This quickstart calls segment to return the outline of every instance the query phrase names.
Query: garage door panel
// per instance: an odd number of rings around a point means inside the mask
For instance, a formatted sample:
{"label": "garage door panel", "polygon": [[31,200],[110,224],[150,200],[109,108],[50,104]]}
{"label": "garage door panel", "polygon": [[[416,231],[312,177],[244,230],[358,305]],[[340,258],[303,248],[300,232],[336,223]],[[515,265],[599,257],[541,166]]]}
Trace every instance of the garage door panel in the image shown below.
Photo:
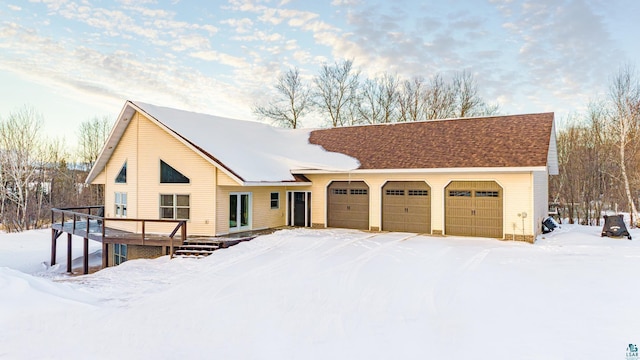
{"label": "garage door panel", "polygon": [[429,185],[421,181],[389,181],[382,187],[382,229],[386,231],[397,231],[421,233],[431,233],[431,213],[430,208],[431,206],[430,189]]}
{"label": "garage door panel", "polygon": [[503,206],[502,189],[495,181],[454,181],[449,184],[445,190],[445,233],[449,235],[488,237],[503,238]]}
{"label": "garage door panel", "polygon": [[403,219],[405,215],[404,214],[405,205],[385,205],[383,208],[384,213],[388,219]]}
{"label": "garage door panel", "polygon": [[361,181],[350,182],[346,181],[335,181],[329,185],[327,193],[327,226],[331,227],[348,228],[369,230],[369,190],[367,184]]}

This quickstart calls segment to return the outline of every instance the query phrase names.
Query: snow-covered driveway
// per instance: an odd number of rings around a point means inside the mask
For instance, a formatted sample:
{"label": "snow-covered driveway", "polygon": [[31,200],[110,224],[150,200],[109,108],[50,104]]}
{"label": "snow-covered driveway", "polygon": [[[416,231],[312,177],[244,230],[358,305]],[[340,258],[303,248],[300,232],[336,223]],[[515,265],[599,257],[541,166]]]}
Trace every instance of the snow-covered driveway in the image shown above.
{"label": "snow-covered driveway", "polygon": [[[12,286],[13,296],[0,295],[0,358],[90,358],[317,359],[570,359],[624,359],[627,345],[640,343],[640,322],[635,319],[639,306],[640,242],[599,237],[599,227],[564,226],[535,244],[469,238],[420,236],[404,233],[369,233],[345,230],[285,230],[218,252],[203,260],[165,258],[133,261],[89,275],[51,283],[48,279],[25,276],[25,287]],[[0,279],[16,280],[9,271],[0,272]],[[37,302],[38,291],[47,293],[46,301]],[[4,317],[6,306],[12,306],[16,311]],[[13,301],[23,294],[30,302]],[[54,292],[40,282],[57,287]]]}

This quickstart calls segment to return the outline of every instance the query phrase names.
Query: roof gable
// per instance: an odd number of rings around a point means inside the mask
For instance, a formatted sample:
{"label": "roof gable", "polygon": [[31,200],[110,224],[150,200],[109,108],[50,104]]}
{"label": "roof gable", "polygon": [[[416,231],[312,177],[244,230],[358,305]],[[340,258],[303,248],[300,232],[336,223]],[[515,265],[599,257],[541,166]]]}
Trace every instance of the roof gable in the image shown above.
{"label": "roof gable", "polygon": [[140,102],[127,101],[102,152],[88,177],[86,182],[91,182],[104,167],[124,133],[129,120],[136,110],[173,136],[177,138],[241,184],[263,182],[294,182],[299,180],[290,173],[292,168],[309,168],[336,171],[347,171],[359,167],[357,160],[341,154],[327,152],[320,146],[310,145],[308,141],[310,130],[293,130],[277,128],[259,122],[236,120],[153,105]]}
{"label": "roof gable", "polygon": [[554,117],[553,113],[534,114],[455,119],[431,121],[359,126],[316,130],[311,133],[310,142],[322,146],[329,151],[339,152],[354,157],[362,163],[359,169],[413,169],[499,167],[532,167],[547,166],[551,157],[550,146],[555,147],[554,136],[552,139]]}

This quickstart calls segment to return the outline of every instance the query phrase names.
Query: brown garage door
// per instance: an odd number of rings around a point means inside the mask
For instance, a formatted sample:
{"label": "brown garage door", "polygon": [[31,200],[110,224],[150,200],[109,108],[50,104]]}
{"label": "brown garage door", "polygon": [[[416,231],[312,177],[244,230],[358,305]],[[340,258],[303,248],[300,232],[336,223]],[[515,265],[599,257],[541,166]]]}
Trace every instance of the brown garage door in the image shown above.
{"label": "brown garage door", "polygon": [[431,227],[430,220],[431,218],[431,206],[430,188],[425,182],[419,181],[407,181],[405,182],[395,181],[385,183],[382,189],[382,230],[389,231],[396,231],[420,233],[431,233]]}
{"label": "brown garage door", "polygon": [[446,202],[445,207],[445,233],[449,235],[472,236],[482,237],[503,238],[503,190],[495,181],[453,181],[445,189]]}
{"label": "brown garage door", "polygon": [[369,188],[367,184],[361,181],[347,182],[349,181],[334,181],[329,185],[327,194],[328,220],[327,226],[332,227],[369,230]]}

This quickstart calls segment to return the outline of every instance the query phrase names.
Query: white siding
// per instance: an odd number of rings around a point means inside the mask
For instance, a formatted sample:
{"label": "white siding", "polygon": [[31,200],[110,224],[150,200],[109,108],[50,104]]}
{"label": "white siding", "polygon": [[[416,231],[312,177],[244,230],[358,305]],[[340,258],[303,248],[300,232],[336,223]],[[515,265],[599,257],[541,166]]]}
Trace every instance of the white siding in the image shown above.
{"label": "white siding", "polygon": [[[444,192],[447,185],[452,181],[495,181],[503,188],[504,210],[503,222],[504,238],[511,239],[517,236],[531,236],[536,234],[537,228],[533,227],[534,210],[533,181],[531,172],[513,173],[460,173],[422,174],[418,173],[402,174],[385,173],[369,174],[311,174],[305,175],[313,182],[312,213],[312,222],[317,226],[326,226],[326,189],[330,182],[338,180],[364,181],[370,186],[370,229],[380,229],[381,223],[381,188],[388,181],[413,181],[417,180],[424,181],[431,187],[431,212],[432,216],[431,223],[432,231],[436,233],[443,233],[445,225],[444,210],[445,203]],[[523,225],[522,213],[528,213]]]}
{"label": "white siding", "polygon": [[548,215],[548,201],[549,197],[548,190],[548,173],[541,171],[539,172],[533,172],[534,190],[534,217],[533,217],[536,234],[541,234],[541,223]]}

